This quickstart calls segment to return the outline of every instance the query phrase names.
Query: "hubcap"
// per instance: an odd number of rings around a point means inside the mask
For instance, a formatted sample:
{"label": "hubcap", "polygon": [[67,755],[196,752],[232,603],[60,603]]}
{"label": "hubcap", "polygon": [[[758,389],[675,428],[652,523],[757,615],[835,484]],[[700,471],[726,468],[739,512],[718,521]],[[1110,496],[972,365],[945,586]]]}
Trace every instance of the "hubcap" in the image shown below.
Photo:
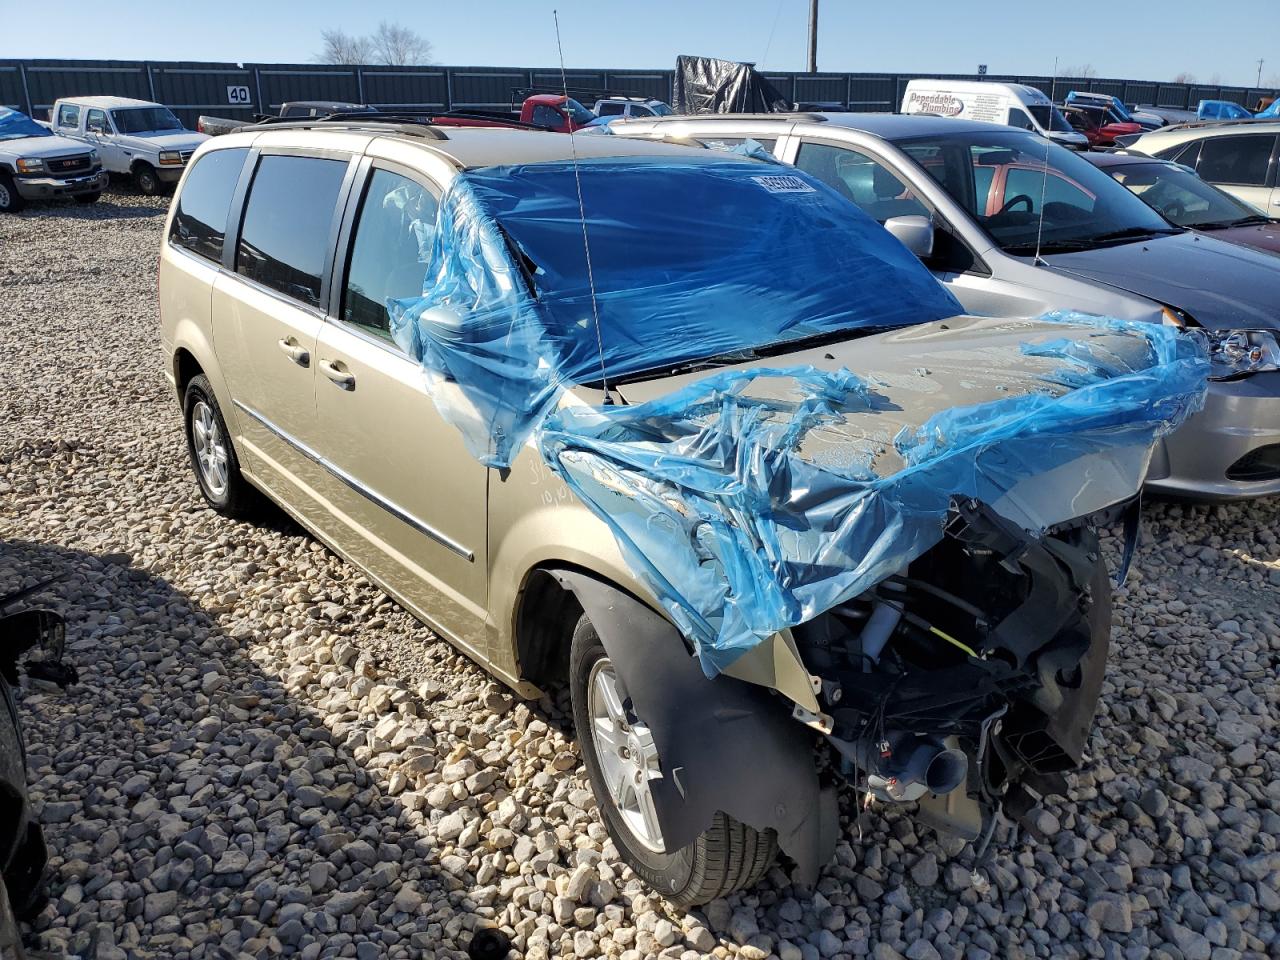
{"label": "hubcap", "polygon": [[228,482],[228,456],[226,442],[213,409],[201,399],[195,405],[192,412],[192,441],[201,478],[211,496],[220,497],[226,493]]}
{"label": "hubcap", "polygon": [[588,699],[593,745],[611,800],[633,837],[646,848],[659,853],[666,852],[650,787],[652,781],[661,777],[658,753],[650,730],[645,724],[629,720],[618,689],[616,674],[610,660],[604,657],[593,666],[588,682]]}
{"label": "hubcap", "polygon": [[10,204],[10,196],[7,187],[2,183],[0,183],[0,208],[7,208]]}

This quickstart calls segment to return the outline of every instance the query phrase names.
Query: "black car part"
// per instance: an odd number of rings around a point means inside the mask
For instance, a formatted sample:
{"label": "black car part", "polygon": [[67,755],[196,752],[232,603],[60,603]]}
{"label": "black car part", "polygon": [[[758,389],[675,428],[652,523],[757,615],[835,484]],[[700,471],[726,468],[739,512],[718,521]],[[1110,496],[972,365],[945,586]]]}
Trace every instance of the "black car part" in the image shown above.
{"label": "black car part", "polygon": [[835,790],[820,784],[814,762],[812,737],[807,728],[792,720],[787,703],[765,688],[722,675],[709,681],[676,628],[665,618],[629,594],[578,571],[550,571],[564,587],[574,593],[597,632],[615,668],[620,686],[651,730],[665,775],[651,784],[662,835],[669,851],[684,848],[710,827],[717,810],[760,831],[775,830],[781,850],[794,861],[798,883],[815,883],[820,868],[833,857],[838,833],[838,811]]}
{"label": "black car part", "polygon": [[929,823],[974,839],[997,808],[1016,818],[1035,804],[1035,795],[1065,792],[1064,773],[1078,766],[1097,702],[1109,638],[1110,587],[1093,529],[1083,525],[1041,536],[1032,535],[976,500],[955,500],[947,519],[944,539],[897,576],[888,577],[873,590],[793,630],[804,661],[822,680],[822,696],[832,724],[828,739],[846,776],[861,790],[885,802],[926,801]]}

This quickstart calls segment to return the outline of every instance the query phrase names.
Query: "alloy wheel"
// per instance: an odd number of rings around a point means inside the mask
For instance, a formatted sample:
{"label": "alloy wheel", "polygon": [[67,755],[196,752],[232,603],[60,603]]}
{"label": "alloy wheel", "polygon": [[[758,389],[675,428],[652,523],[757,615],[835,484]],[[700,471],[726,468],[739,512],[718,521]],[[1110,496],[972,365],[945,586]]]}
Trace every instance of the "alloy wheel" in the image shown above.
{"label": "alloy wheel", "polygon": [[650,730],[646,725],[629,716],[620,694],[615,671],[609,658],[602,658],[592,666],[587,686],[593,748],[610,797],[627,829],[640,844],[655,852],[664,853],[665,847],[651,790],[651,781],[661,777],[658,753]]}
{"label": "alloy wheel", "polygon": [[201,478],[211,496],[218,498],[224,496],[228,490],[229,468],[227,444],[214,410],[205,400],[198,400],[193,407],[191,418],[192,441]]}

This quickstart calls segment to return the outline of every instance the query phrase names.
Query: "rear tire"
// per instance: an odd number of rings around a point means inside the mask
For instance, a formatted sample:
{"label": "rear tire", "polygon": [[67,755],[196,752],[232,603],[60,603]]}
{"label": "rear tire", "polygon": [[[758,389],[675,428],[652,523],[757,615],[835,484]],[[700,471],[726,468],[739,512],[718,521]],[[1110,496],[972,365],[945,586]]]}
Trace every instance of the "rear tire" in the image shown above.
{"label": "rear tire", "polygon": [[0,213],[17,213],[26,207],[26,200],[18,193],[11,176],[0,171]]}
{"label": "rear tire", "polygon": [[215,511],[229,517],[241,519],[256,516],[262,505],[263,497],[241,474],[236,452],[210,383],[202,373],[191,379],[184,392],[184,417],[188,450],[193,471],[204,499]]}
{"label": "rear tire", "polygon": [[138,163],[133,170],[133,177],[134,183],[139,192],[146,196],[155,196],[162,190],[161,182],[155,169],[147,163]]}
{"label": "rear tire", "polygon": [[84,205],[90,205],[98,202],[101,195],[101,191],[95,191],[89,193],[79,194],[74,197],[76,203]]}
{"label": "rear tire", "polygon": [[[718,811],[709,829],[688,846],[673,852],[658,852],[630,827],[607,785],[596,734],[598,717],[593,719],[590,686],[609,665],[607,654],[594,628],[584,614],[573,630],[570,655],[570,680],[575,727],[583,759],[602,818],[608,832],[627,864],[651,887],[677,907],[697,906],[757,884],[774,861],[777,853],[776,835],[771,831],[760,832]],[[643,718],[636,717],[629,701],[623,706],[632,725],[643,728]]]}

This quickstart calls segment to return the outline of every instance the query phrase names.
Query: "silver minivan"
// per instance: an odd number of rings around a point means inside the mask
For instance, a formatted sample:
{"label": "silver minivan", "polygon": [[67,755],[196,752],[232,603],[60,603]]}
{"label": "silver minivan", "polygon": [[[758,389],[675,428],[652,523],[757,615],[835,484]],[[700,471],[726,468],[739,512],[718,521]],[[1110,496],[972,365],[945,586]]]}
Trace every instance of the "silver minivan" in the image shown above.
{"label": "silver minivan", "polygon": [[1204,329],[1212,344],[1216,368],[1206,408],[1157,449],[1147,486],[1162,492],[1206,499],[1233,499],[1280,493],[1280,258],[1174,227],[1082,157],[1031,132],[953,118],[925,116],[809,113],[668,118],[612,123],[613,135],[693,139],[712,147],[744,150],[758,144],[780,161],[794,165],[832,186],[910,247],[971,314],[1024,318],[1066,310]]}

